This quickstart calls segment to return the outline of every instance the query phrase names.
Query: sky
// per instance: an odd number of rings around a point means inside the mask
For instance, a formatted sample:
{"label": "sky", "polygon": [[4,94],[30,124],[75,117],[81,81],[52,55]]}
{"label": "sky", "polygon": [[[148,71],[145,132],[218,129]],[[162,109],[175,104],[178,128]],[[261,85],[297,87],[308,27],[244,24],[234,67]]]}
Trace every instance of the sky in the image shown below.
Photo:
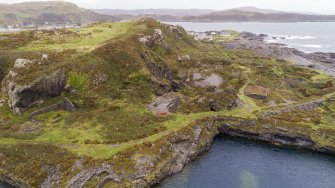
{"label": "sky", "polygon": [[[222,10],[226,9],[239,7],[252,6],[260,8],[280,10],[288,11],[303,12],[309,12],[325,14],[335,14],[335,0],[67,0],[67,1],[75,3],[84,8],[95,9],[107,8],[112,9],[138,9],[161,8],[188,9],[192,8],[205,9],[209,9]],[[28,0],[0,0],[0,3],[11,3],[24,2]]]}

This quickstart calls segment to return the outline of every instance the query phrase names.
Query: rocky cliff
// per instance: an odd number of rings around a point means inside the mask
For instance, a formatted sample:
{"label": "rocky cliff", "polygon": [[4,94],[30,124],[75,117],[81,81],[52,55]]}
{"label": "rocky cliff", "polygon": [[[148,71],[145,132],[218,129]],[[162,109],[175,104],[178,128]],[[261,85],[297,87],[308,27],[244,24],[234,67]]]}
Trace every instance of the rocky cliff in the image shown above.
{"label": "rocky cliff", "polygon": [[[335,104],[333,94],[335,90],[333,77],[310,67],[300,66],[291,63],[279,56],[263,55],[258,53],[257,49],[239,46],[234,37],[244,38],[244,34],[238,34],[215,41],[197,41],[182,28],[163,24],[151,19],[117,23],[100,23],[77,29],[44,31],[27,31],[19,33],[1,34],[0,38],[5,38],[6,43],[0,44],[0,65],[4,64],[0,98],[0,179],[19,187],[149,187],[160,182],[164,178],[179,172],[200,153],[208,150],[215,136],[220,133],[270,142],[276,144],[307,148],[326,153],[334,154],[335,138],[334,118]],[[32,33],[34,37],[24,41],[16,40]]]}

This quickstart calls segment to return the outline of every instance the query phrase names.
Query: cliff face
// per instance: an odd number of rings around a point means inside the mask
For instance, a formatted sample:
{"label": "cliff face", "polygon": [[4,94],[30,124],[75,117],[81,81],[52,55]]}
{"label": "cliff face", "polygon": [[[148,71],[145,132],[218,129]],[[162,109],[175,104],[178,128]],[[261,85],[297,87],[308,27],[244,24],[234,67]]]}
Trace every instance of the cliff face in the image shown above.
{"label": "cliff face", "polygon": [[[0,35],[5,42],[0,44],[0,62],[3,68],[2,90],[0,97],[0,179],[18,186],[29,187],[148,187],[159,182],[164,178],[181,171],[185,165],[200,153],[207,150],[217,134],[222,133],[271,142],[276,144],[289,145],[308,148],[327,153],[333,153],[335,144],[334,116],[335,106],[334,94],[334,78],[310,68],[296,66],[282,59],[260,56],[251,49],[228,49],[225,45],[235,38],[231,36],[223,39],[224,43],[216,41],[197,41],[187,34],[183,28],[163,24],[150,19],[130,22],[94,24],[80,29],[24,32]],[[28,35],[35,36],[27,40],[22,40]]]}
{"label": "cliff face", "polygon": [[14,81],[12,81],[14,73],[15,77],[17,73],[13,72],[4,80],[3,85],[3,91],[8,94],[9,102],[9,106],[15,114],[21,114],[25,110],[33,105],[40,100],[44,99],[49,98],[55,97],[61,94],[64,89],[66,85],[66,77],[65,73],[61,70],[57,70],[50,75],[44,75],[33,81],[27,85],[22,86],[18,84]]}

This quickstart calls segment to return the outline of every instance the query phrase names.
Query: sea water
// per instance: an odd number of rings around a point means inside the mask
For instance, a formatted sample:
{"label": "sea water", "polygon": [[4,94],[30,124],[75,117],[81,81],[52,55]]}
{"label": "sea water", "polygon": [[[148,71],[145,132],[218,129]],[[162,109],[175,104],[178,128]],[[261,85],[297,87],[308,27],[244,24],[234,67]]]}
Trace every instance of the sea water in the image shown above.
{"label": "sea water", "polygon": [[208,31],[229,30],[233,30],[241,32],[251,32],[257,34],[266,34],[270,36],[265,39],[269,42],[286,44],[289,47],[295,48],[303,51],[308,53],[315,52],[335,52],[335,22],[309,22],[287,23],[265,23],[245,22],[217,23],[209,22],[204,23],[196,22],[167,22],[170,24],[183,26],[187,31],[194,31],[201,32]]}
{"label": "sea water", "polygon": [[164,180],[158,187],[163,188],[335,188],[335,160],[334,156],[303,150],[299,150],[276,147],[268,144],[225,136],[221,136],[216,138],[214,143],[209,151],[201,155],[194,161],[189,164],[182,172]]}

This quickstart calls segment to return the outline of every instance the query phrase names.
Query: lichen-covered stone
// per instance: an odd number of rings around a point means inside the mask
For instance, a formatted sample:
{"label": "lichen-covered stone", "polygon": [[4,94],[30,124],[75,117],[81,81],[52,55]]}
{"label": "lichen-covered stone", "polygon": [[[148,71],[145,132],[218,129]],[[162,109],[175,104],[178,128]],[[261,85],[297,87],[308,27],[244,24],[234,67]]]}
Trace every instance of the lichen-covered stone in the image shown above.
{"label": "lichen-covered stone", "polygon": [[9,105],[12,110],[15,114],[21,114],[25,110],[30,107],[36,102],[44,98],[54,97],[60,95],[64,88],[66,84],[66,77],[65,72],[61,70],[58,70],[49,75],[44,75],[35,80],[30,83],[25,85],[21,85],[10,79],[5,80],[3,86],[3,90],[8,96],[9,101]]}
{"label": "lichen-covered stone", "polygon": [[178,108],[181,103],[181,97],[174,93],[168,93],[155,99],[152,103],[148,105],[148,108],[155,114],[159,115],[163,113],[172,113],[176,112]]}

